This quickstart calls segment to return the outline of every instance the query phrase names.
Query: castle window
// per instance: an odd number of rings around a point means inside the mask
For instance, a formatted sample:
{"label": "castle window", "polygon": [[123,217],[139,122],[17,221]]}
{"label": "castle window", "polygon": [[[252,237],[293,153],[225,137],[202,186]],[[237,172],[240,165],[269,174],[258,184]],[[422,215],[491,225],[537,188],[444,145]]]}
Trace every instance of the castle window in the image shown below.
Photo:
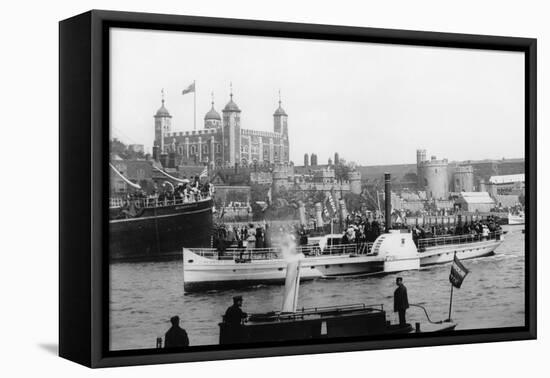
{"label": "castle window", "polygon": [[202,150],[204,154],[208,154],[208,145],[206,144],[204,144]]}
{"label": "castle window", "polygon": [[182,145],[180,145],[177,147],[177,151],[179,155],[183,155],[184,153],[184,149]]}
{"label": "castle window", "polygon": [[221,153],[221,144],[217,143],[215,149],[216,153]]}
{"label": "castle window", "polygon": [[190,149],[190,153],[193,154],[197,153],[196,152],[196,147],[195,145],[191,145]]}

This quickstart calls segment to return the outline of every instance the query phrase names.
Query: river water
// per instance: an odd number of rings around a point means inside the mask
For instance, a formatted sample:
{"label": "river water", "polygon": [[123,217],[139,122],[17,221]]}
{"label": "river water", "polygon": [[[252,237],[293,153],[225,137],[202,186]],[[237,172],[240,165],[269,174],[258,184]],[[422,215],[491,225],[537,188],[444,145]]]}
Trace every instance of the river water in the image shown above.
{"label": "river water", "polygon": [[[279,310],[282,302],[283,286],[257,286],[249,288],[201,293],[184,294],[182,278],[182,261],[147,263],[115,263],[110,266],[110,350],[154,348],[157,337],[163,336],[170,326],[169,318],[174,315],[180,315],[181,325],[188,333],[191,345],[207,345],[218,344],[218,324],[227,307],[231,305],[233,295],[242,295],[244,299],[243,310],[249,313]],[[525,319],[525,297],[524,292],[525,270],[523,226],[504,226],[508,232],[503,243],[493,256],[463,261],[470,271],[461,288],[454,290],[452,318],[458,324],[457,329],[467,329],[523,326]],[[299,307],[311,307],[357,303],[383,304],[390,321],[397,322],[397,315],[392,312],[396,274],[355,278],[322,279],[302,283],[299,292]],[[446,319],[448,313],[450,289],[449,279],[450,263],[400,273],[408,290],[409,302],[426,305],[432,320]],[[407,313],[407,321],[412,324],[416,321],[426,321],[420,309],[412,307]]]}

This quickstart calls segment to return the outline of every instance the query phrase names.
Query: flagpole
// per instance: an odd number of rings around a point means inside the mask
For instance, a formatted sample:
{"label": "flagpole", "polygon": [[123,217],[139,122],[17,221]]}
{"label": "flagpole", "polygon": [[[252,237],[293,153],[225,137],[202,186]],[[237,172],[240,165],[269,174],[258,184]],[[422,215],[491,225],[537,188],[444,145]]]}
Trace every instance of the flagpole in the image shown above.
{"label": "flagpole", "polygon": [[194,103],[194,130],[196,130],[196,90],[195,79],[193,83]]}
{"label": "flagpole", "polygon": [[451,321],[451,314],[452,306],[453,294],[453,290],[454,286],[452,283],[451,286],[450,301],[449,308],[448,321]]}
{"label": "flagpole", "polygon": [[[451,312],[452,308],[453,292],[454,286],[452,282],[451,283],[451,288],[450,299],[449,308],[448,321],[451,321]],[[456,258],[456,250],[454,253],[453,264],[454,262],[454,258]]]}

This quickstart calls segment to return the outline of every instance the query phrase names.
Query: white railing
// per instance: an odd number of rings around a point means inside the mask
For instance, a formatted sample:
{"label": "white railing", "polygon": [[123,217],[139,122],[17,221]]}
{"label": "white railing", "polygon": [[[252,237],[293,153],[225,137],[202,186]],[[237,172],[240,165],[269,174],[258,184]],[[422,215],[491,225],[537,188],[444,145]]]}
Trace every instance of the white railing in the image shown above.
{"label": "white railing", "polygon": [[154,208],[171,206],[184,204],[198,202],[210,199],[210,195],[204,196],[199,194],[195,195],[191,195],[178,198],[175,197],[171,199],[163,198],[165,199],[159,199],[158,197],[130,199],[118,198],[109,198],[109,208],[118,208],[126,206],[130,206],[132,204],[139,208]]}
{"label": "white railing", "polygon": [[[189,248],[190,251],[202,257],[214,259],[225,260],[247,261],[254,260],[265,260],[278,259],[282,258],[282,252],[280,247],[264,248],[256,248],[248,249],[245,247],[239,248],[231,247],[223,250],[214,248]],[[357,244],[344,244],[328,246],[321,250],[319,246],[300,246],[296,248],[296,253],[302,253],[307,257],[341,255],[364,256],[370,256],[375,255],[372,250],[373,243],[361,243]]]}
{"label": "white railing", "polygon": [[427,248],[431,247],[447,245],[456,244],[464,244],[476,242],[480,241],[495,240],[499,240],[502,232],[498,231],[496,232],[492,232],[484,235],[482,234],[474,234],[456,235],[442,236],[430,238],[418,239],[418,246],[419,250],[424,250]]}

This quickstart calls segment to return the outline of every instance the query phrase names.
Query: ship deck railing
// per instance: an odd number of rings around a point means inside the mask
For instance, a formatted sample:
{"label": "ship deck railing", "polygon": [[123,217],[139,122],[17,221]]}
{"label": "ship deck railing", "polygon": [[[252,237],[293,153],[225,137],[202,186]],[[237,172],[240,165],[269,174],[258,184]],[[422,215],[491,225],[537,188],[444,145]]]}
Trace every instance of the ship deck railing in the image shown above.
{"label": "ship deck railing", "polygon": [[[222,251],[215,248],[186,248],[190,251],[202,257],[221,260],[234,260],[237,262],[248,262],[252,260],[273,260],[282,258],[282,251],[280,247],[246,249],[245,247],[239,248],[230,247]],[[296,253],[303,253],[306,257],[337,256],[345,255],[356,256],[376,256],[372,249],[373,243],[360,243],[356,244],[346,244],[330,245],[321,250],[319,246],[300,246],[296,247]]]}
{"label": "ship deck railing", "polygon": [[166,199],[159,199],[158,197],[144,198],[131,199],[117,198],[110,198],[109,203],[109,208],[114,209],[121,208],[127,206],[133,205],[139,208],[154,208],[167,207],[176,205],[180,205],[208,200],[212,197],[209,196],[196,195],[198,196],[189,196],[181,198]]}
{"label": "ship deck railing", "polygon": [[428,248],[432,247],[449,245],[458,244],[466,244],[481,241],[496,240],[500,240],[502,233],[501,231],[497,231],[493,232],[490,232],[486,234],[476,234],[454,235],[439,236],[437,237],[418,239],[418,248],[420,252],[424,251]]}
{"label": "ship deck railing", "polygon": [[254,314],[249,315],[246,320],[252,322],[284,321],[291,321],[313,316],[324,317],[360,311],[377,312],[384,312],[383,304],[378,304],[370,305],[362,303],[352,304],[336,306],[329,306],[305,308],[298,309],[294,312],[273,312]]}

